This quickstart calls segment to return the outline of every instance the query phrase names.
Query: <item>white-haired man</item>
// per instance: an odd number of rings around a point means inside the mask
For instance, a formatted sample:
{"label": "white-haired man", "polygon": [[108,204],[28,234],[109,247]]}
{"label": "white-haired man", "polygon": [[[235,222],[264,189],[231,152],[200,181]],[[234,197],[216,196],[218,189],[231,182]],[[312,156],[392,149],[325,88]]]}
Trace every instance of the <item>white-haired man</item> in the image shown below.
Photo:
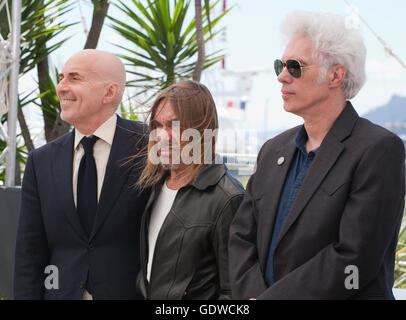
{"label": "white-haired man", "polygon": [[282,30],[288,40],[282,59],[275,61],[275,71],[281,84],[284,109],[303,118],[304,124],[289,130],[266,142],[258,155],[257,169],[248,184],[245,196],[230,229],[230,273],[233,298],[240,299],[392,299],[395,252],[404,204],[404,147],[401,139],[388,131],[358,116],[349,100],[355,96],[365,82],[365,62],[366,50],[358,30],[345,28],[345,18],[336,15],[305,12],[294,12],[285,19]]}

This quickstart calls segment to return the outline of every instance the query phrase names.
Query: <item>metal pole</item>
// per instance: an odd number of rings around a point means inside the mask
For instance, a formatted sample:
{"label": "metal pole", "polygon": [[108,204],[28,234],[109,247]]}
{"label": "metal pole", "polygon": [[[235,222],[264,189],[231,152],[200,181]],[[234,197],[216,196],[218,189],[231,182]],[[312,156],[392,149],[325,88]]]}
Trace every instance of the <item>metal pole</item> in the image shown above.
{"label": "metal pole", "polygon": [[17,122],[18,100],[18,82],[20,62],[20,44],[21,22],[21,0],[13,0],[12,5],[12,39],[11,37],[12,45],[12,67],[9,80],[9,98],[10,104],[9,106],[7,123],[8,125],[8,150],[6,172],[6,187],[11,187],[15,185],[16,148],[16,130]]}

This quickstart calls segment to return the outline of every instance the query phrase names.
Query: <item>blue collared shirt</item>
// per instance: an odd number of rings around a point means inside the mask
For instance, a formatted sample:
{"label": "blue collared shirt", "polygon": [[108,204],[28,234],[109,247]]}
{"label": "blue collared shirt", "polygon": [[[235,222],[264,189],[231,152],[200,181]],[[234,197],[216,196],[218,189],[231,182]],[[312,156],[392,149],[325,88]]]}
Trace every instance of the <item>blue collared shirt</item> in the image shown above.
{"label": "blue collared shirt", "polygon": [[271,241],[269,248],[269,252],[266,266],[265,279],[269,287],[274,283],[273,262],[273,256],[278,236],[293,204],[300,189],[303,181],[316,154],[318,148],[307,153],[306,150],[306,143],[308,139],[307,133],[303,124],[296,136],[295,143],[297,147],[295,154],[290,166],[281,195],[279,203]]}

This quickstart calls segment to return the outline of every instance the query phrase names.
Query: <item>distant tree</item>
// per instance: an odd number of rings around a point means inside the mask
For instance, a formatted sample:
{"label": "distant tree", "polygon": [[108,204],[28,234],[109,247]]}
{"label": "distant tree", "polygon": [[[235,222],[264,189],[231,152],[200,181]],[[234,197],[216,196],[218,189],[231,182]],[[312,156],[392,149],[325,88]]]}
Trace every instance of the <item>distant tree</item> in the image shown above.
{"label": "distant tree", "polygon": [[[28,72],[39,65],[38,74],[40,93],[42,88],[46,86],[43,79],[48,77],[48,72],[43,70],[48,65],[47,56],[62,45],[66,39],[62,39],[48,48],[46,48],[46,42],[52,39],[69,26],[63,23],[56,24],[56,20],[71,10],[71,6],[67,2],[69,0],[22,0],[21,25],[21,42],[20,65],[20,75],[24,74]],[[18,119],[27,149],[31,151],[34,147],[28,127],[20,107],[18,113]],[[3,38],[7,38],[10,31],[6,15],[6,10],[0,11],[0,31]],[[26,103],[20,102],[20,106],[26,105]],[[45,132],[48,124],[45,120]],[[9,0],[10,9],[13,1]],[[40,95],[41,100],[45,95]]]}
{"label": "distant tree", "polygon": [[[36,68],[38,79],[38,88],[29,93],[19,94],[18,120],[25,146],[17,148],[16,179],[16,186],[20,181],[20,163],[24,162],[29,151],[34,150],[34,144],[22,108],[27,105],[35,104],[41,108],[44,121],[44,128],[45,138],[47,143],[69,131],[70,126],[59,117],[60,105],[56,95],[55,84],[50,76],[49,55],[61,46],[68,38],[63,38],[55,43],[54,39],[62,32],[75,23],[68,23],[62,18],[76,5],[70,0],[22,0],[21,25],[20,68],[20,76]],[[109,0],[98,1],[92,0],[94,7],[92,25],[84,48],[96,48],[104,21],[109,5]],[[10,32],[5,6],[0,12],[0,33],[5,40]],[[0,168],[0,181],[4,181],[4,167]],[[0,153],[5,147],[5,142],[0,140]],[[7,119],[7,114],[2,117],[1,122],[4,123]],[[12,0],[8,0],[8,7],[12,7]],[[32,98],[32,94],[37,91],[38,95]]]}
{"label": "distant tree", "polygon": [[[136,76],[136,78],[127,82],[127,85],[139,88],[138,94],[148,93],[150,98],[157,91],[170,85],[179,78],[192,78],[196,67],[196,57],[198,50],[196,23],[194,18],[188,21],[186,18],[191,0],[172,0],[146,1],[132,0],[130,1],[118,1],[117,8],[127,16],[131,23],[126,23],[124,19],[120,19],[110,16],[111,27],[132,45],[116,45],[126,53],[120,55],[126,62],[127,72]],[[202,25],[203,43],[206,43],[215,37],[220,31],[212,32],[208,22],[208,16],[218,2],[218,0],[206,8],[202,14]],[[218,51],[205,56],[203,50],[203,57],[199,61],[199,65],[202,70],[211,66],[221,60],[222,56]],[[226,13],[226,11],[214,17],[210,22],[211,27],[215,27]]]}
{"label": "distant tree", "polygon": [[[57,100],[55,90],[49,90],[55,88],[55,84],[51,82],[51,77],[49,77],[49,68],[45,59],[43,65],[39,63],[38,67],[42,69],[41,78],[45,85],[40,87],[40,92],[43,93],[48,89],[48,99],[44,96],[43,100],[50,100],[48,101],[44,101],[42,105],[47,105],[52,110],[51,117],[45,117],[44,115],[46,141],[48,142],[66,133],[70,130],[70,125],[60,118],[60,107],[58,99]],[[84,49],[95,49],[97,46],[108,9],[110,4],[110,0],[92,0],[93,8],[92,21],[90,30],[88,34]]]}
{"label": "distant tree", "polygon": [[110,4],[110,0],[92,0],[93,6],[93,13],[92,22],[91,26],[84,49],[96,49],[100,36],[102,28],[104,24],[105,18],[108,12],[108,9]]}
{"label": "distant tree", "polygon": [[[51,53],[58,48],[64,43],[65,39],[57,42],[48,48],[44,49],[43,44],[57,35],[69,26],[62,23],[57,24],[55,20],[61,17],[70,10],[67,0],[22,0],[21,23],[20,58],[20,75],[27,73],[33,69]],[[24,140],[24,147],[17,147],[16,168],[16,185],[20,184],[20,163],[25,162],[27,152],[24,150],[30,151],[34,149],[34,145],[22,109],[26,105],[34,101],[30,97],[32,92],[22,97],[20,94],[18,105],[18,120],[21,130],[21,134]],[[6,40],[10,33],[9,22],[8,24],[7,14],[5,7],[0,12],[0,32],[3,38]],[[4,148],[6,143],[0,143],[0,153]],[[7,114],[2,117],[1,122],[4,123],[7,119]],[[12,1],[8,0],[8,7],[12,9]],[[1,172],[0,177],[5,176]],[[1,171],[5,171],[3,167]]]}
{"label": "distant tree", "polygon": [[196,35],[196,39],[198,51],[198,55],[193,75],[193,80],[200,82],[201,75],[204,67],[205,59],[205,47],[203,29],[202,11],[201,0],[195,0],[195,13]]}

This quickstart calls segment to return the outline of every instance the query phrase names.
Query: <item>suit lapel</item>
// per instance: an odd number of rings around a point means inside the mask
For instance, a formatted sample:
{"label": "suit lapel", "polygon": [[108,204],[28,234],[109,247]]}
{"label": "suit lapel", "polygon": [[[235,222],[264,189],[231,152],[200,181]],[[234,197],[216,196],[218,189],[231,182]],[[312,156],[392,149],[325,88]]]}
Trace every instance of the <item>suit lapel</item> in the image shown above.
{"label": "suit lapel", "polygon": [[315,192],[326,175],[334,164],[344,148],[341,143],[336,141],[323,146],[324,149],[320,148],[302,184],[301,190],[298,194],[284,223],[277,241],[276,248],[283,237],[288,231],[290,227],[303,211],[304,208]]}
{"label": "suit lapel", "polygon": [[104,178],[94,225],[91,233],[89,241],[91,241],[98,231],[106,218],[111,211],[125,184],[133,169],[134,169],[131,163],[123,165],[129,158],[137,152],[137,145],[140,139],[140,134],[127,129],[123,120],[117,116],[117,124]]}
{"label": "suit lapel", "polygon": [[345,139],[349,136],[358,118],[359,117],[349,101],[346,106],[335,122],[323,141],[318,152],[311,165],[302,184],[301,190],[298,194],[284,223],[276,243],[275,251],[281,240],[289,230],[292,225],[301,214],[303,210],[325,177],[333,166],[344,149],[342,142]]}
{"label": "suit lapel", "polygon": [[[283,147],[278,151],[271,155],[269,166],[269,175],[267,172],[267,180],[264,185],[265,192],[262,196],[264,204],[260,206],[266,210],[260,213],[259,218],[258,225],[261,226],[258,230],[259,246],[259,256],[263,270],[265,270],[265,266],[267,259],[270,242],[274,223],[277,211],[279,200],[284,184],[291,162],[292,161],[296,150],[296,146],[293,138],[287,145]],[[284,161],[282,164],[278,164],[278,160],[283,157]]]}
{"label": "suit lapel", "polygon": [[64,212],[73,228],[82,239],[86,242],[86,234],[80,222],[74,203],[72,181],[74,141],[74,129],[66,137],[66,138],[56,143],[57,145],[54,152],[54,160],[52,163],[54,179],[57,182],[55,187],[59,189],[58,194],[60,198],[60,207]]}

